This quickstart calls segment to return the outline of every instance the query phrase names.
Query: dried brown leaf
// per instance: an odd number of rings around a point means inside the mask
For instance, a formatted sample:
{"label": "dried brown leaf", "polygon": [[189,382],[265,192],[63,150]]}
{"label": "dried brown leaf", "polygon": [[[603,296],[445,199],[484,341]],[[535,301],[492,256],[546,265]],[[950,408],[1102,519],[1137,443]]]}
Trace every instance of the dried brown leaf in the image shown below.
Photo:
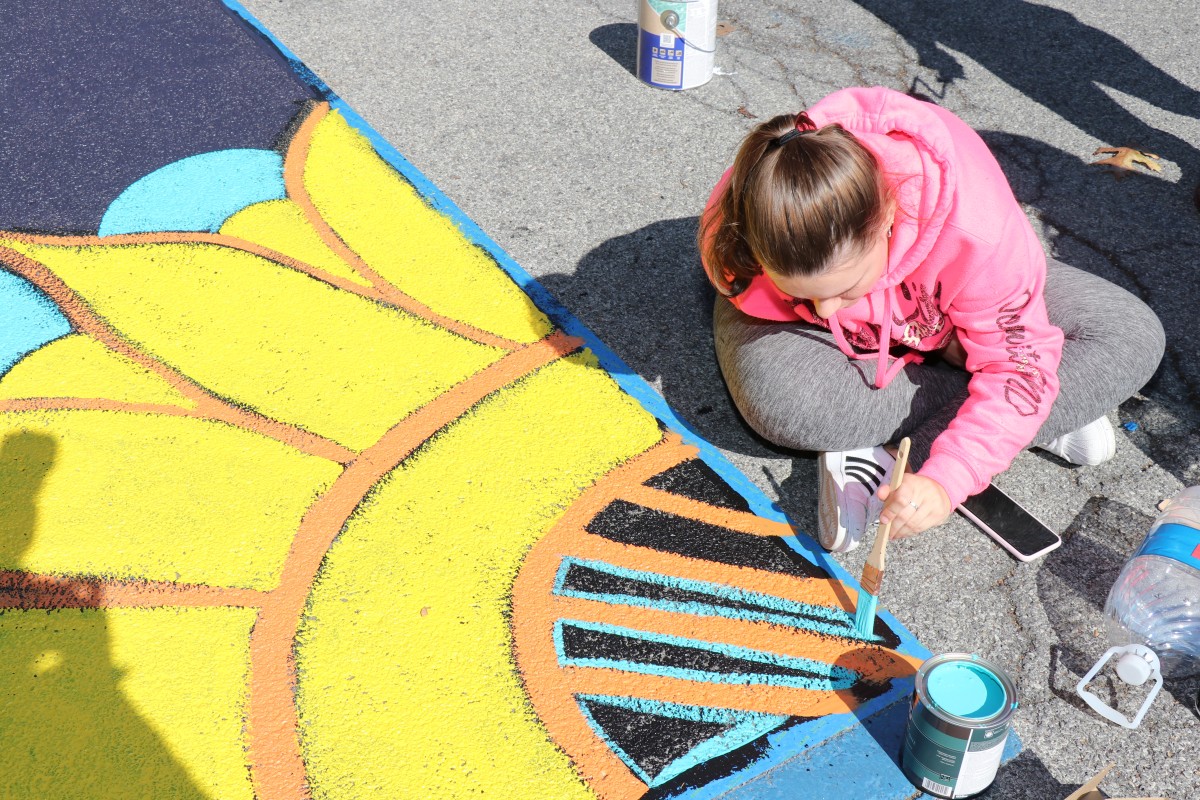
{"label": "dried brown leaf", "polygon": [[1093,165],[1103,165],[1129,171],[1136,171],[1136,165],[1140,165],[1154,172],[1162,172],[1162,166],[1157,162],[1160,157],[1154,154],[1127,147],[1118,147],[1116,148],[1098,148],[1092,155],[1112,154],[1110,158],[1094,162]]}

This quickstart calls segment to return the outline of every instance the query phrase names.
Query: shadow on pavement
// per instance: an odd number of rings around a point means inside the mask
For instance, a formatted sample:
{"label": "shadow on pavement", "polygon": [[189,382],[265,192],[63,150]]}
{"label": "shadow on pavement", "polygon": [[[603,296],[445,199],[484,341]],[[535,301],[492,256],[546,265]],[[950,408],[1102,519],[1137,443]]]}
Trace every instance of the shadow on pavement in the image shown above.
{"label": "shadow on pavement", "polygon": [[1190,207],[1189,196],[1200,171],[1200,153],[1194,144],[1157,128],[1126,110],[1100,87],[1107,86],[1168,112],[1200,118],[1200,93],[1163,71],[1119,38],[1083,22],[1064,10],[1020,0],[999,0],[987,3],[963,3],[952,0],[855,0],[862,7],[894,29],[916,50],[920,65],[936,71],[943,88],[965,77],[964,67],[950,50],[960,52],[1024,95],[1109,146],[1131,146],[1157,154],[1178,164],[1187,179],[1173,194],[1171,203]]}
{"label": "shadow on pavement", "polygon": [[636,77],[636,53],[638,33],[636,23],[612,23],[600,26],[591,31],[589,38],[594,45],[608,55],[628,72]]}
{"label": "shadow on pavement", "polygon": [[701,269],[696,243],[697,217],[660,221],[603,243],[582,257],[573,274],[550,274],[538,278],[563,306],[576,310],[576,316],[637,373],[656,386],[672,408],[706,440],[719,447],[746,453],[749,439],[755,456],[781,452],[761,439],[737,416],[717,365],[711,328],[714,293]]}

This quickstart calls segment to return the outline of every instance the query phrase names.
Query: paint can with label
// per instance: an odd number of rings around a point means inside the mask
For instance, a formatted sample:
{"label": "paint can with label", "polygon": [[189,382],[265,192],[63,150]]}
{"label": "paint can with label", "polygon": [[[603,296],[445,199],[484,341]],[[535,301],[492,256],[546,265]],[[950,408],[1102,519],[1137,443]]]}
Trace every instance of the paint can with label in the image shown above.
{"label": "paint can with label", "polygon": [[914,785],[931,795],[942,798],[967,798],[984,791],[995,779],[1017,704],[1015,684],[1001,667],[975,655],[953,653],[931,657],[918,670],[901,759],[903,772]]}
{"label": "paint can with label", "polygon": [[712,76],[716,43],[717,0],[637,0],[639,7],[637,62],[637,76],[644,82],[654,87],[675,90],[694,88],[708,82]]}

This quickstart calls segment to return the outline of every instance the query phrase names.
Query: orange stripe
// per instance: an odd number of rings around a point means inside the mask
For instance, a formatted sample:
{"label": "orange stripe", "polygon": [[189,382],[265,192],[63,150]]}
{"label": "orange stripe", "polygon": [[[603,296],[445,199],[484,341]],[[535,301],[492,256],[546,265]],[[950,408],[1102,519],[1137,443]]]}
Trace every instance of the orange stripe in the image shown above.
{"label": "orange stripe", "polygon": [[25,609],[97,608],[131,607],[142,608],[165,607],[259,607],[267,596],[259,590],[156,581],[125,581],[83,577],[74,578],[14,571],[0,571],[0,608]]}
{"label": "orange stripe", "polygon": [[561,668],[561,679],[571,690],[572,694],[593,694],[629,697],[676,704],[732,709],[776,715],[810,717],[849,712],[859,704],[850,690],[824,691],[760,684],[710,684],[663,676],[641,675],[618,670],[574,667]]}
{"label": "orange stripe", "polygon": [[296,681],[293,648],[304,605],[327,551],[367,492],[381,479],[433,435],[489,395],[580,347],[583,342],[558,331],[544,339],[512,352],[403,419],[353,462],[304,515],[283,567],[279,585],[269,593],[253,629],[250,644],[251,672],[248,709],[247,747],[256,796],[261,800],[293,800],[310,797],[305,778],[305,767],[298,738],[295,702]]}
{"label": "orange stripe", "polygon": [[153,372],[196,405],[194,416],[223,422],[275,439],[303,452],[343,464],[353,459],[357,453],[336,442],[303,429],[233,405],[217,397],[156,357],[129,342],[92,309],[83,298],[44,265],[10,248],[0,246],[0,257],[19,275],[25,278],[51,297],[76,331],[90,336],[114,351]]}
{"label": "orange stripe", "polygon": [[[549,549],[559,554],[595,560],[632,570],[641,570],[696,581],[728,586],[799,602],[839,609],[853,613],[856,609],[857,592],[834,578],[802,578],[789,574],[704,560],[639,546],[617,543],[578,528],[578,536],[565,530],[552,534],[563,539]],[[556,562],[551,568],[558,570]]]}
{"label": "orange stripe", "polygon": [[300,208],[324,244],[350,267],[371,283],[382,299],[391,304],[464,337],[479,343],[510,350],[520,348],[522,344],[441,314],[393,285],[382,277],[355,252],[326,221],[315,206],[304,182],[304,172],[313,134],[330,109],[328,102],[310,104],[310,109],[290,141],[284,160],[284,181],[288,197]]}
{"label": "orange stripe", "polygon": [[922,661],[879,646],[866,644],[859,640],[828,635],[768,622],[687,614],[656,608],[616,605],[580,598],[552,597],[550,612],[557,619],[567,619],[634,629],[641,632],[693,639],[702,642],[722,643],[762,652],[807,659],[854,670],[868,683],[880,683],[893,678],[914,674]]}
{"label": "orange stripe", "polygon": [[97,398],[55,397],[37,397],[0,400],[0,412],[58,411],[63,410],[95,410],[154,415],[196,417],[194,410],[172,405],[145,403],[131,403]]}
{"label": "orange stripe", "polygon": [[639,484],[625,489],[620,496],[624,499],[643,506],[660,510],[671,514],[752,535],[781,537],[793,535],[794,530],[789,524],[767,519],[752,513],[720,507]]}

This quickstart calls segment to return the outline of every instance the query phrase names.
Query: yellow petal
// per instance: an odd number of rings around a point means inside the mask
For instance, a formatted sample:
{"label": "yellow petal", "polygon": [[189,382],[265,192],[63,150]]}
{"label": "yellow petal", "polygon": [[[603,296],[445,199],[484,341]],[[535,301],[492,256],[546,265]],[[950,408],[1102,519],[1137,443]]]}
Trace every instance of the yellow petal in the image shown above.
{"label": "yellow petal", "polygon": [[28,355],[14,366],[0,381],[0,398],[11,399],[36,398],[76,398],[103,399],[125,403],[143,403],[169,405],[190,408],[194,405],[159,376],[140,366],[88,336],[73,334],[57,340]]}
{"label": "yellow petal", "polygon": [[302,210],[291,200],[273,200],[251,205],[228,218],[220,229],[220,233],[257,243],[337,276],[347,279],[365,287],[371,284],[329,249],[309,223]]}
{"label": "yellow petal", "polygon": [[0,515],[7,527],[0,549],[0,569],[24,569],[32,572],[94,575],[120,579],[147,579],[263,589],[272,588],[300,520],[313,498],[340,474],[341,467],[323,459],[305,455],[274,440],[218,423],[186,418],[93,411],[51,411],[0,414],[0,485]]}
{"label": "yellow petal", "polygon": [[216,394],[270,417],[305,429],[359,450],[371,445],[398,420],[502,355],[500,350],[469,341],[408,314],[332,286],[255,254],[211,243],[156,243],[109,245],[98,242],[81,248],[10,241],[9,246],[48,266],[126,338]]}
{"label": "yellow petal", "polygon": [[531,342],[548,334],[550,325],[544,315],[483,249],[470,243],[450,219],[436,210],[375,153],[368,140],[349,126],[337,111],[324,116],[314,132],[303,174],[305,188],[317,210],[340,238],[384,279],[441,314],[515,341]]}

